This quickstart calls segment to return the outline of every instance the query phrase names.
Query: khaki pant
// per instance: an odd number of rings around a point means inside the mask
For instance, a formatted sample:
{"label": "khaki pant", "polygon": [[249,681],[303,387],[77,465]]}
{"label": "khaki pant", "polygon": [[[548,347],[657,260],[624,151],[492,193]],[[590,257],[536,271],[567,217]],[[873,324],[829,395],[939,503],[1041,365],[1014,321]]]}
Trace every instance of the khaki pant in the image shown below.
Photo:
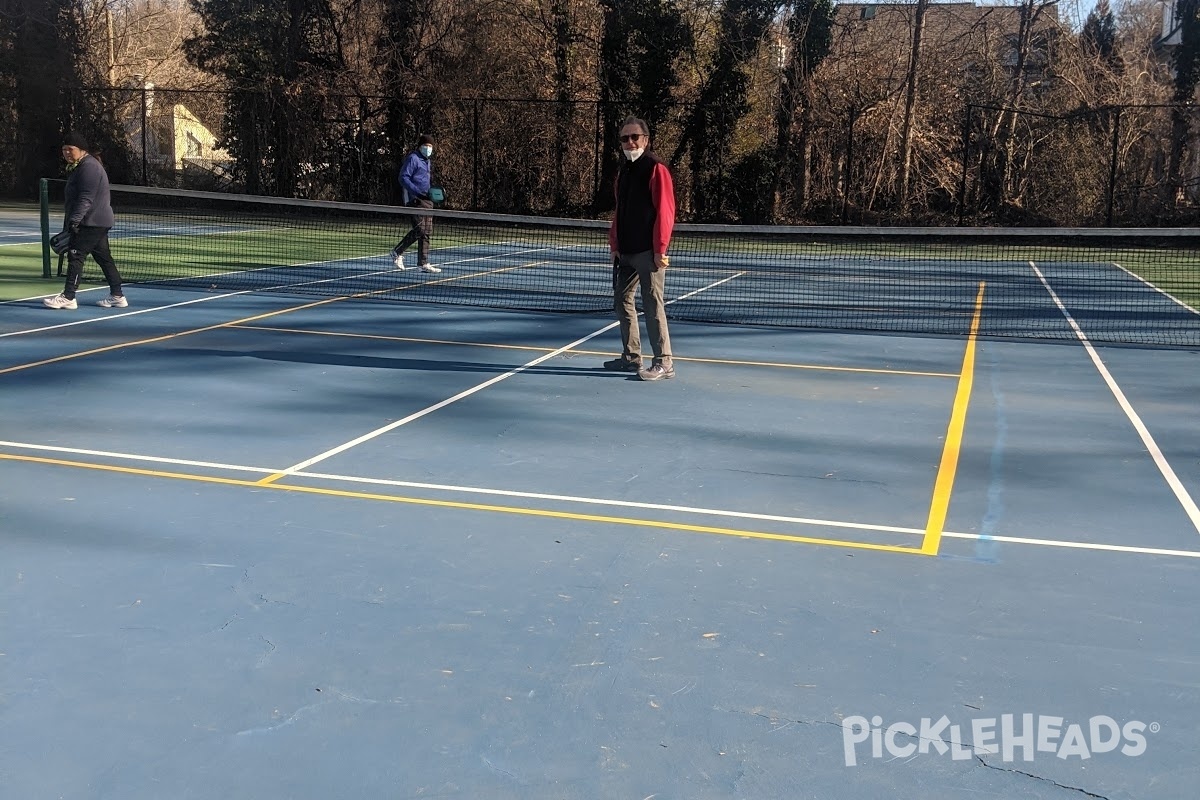
{"label": "khaki pant", "polygon": [[635,302],[635,294],[641,286],[642,308],[655,363],[670,364],[672,358],[664,300],[664,282],[666,270],[653,271],[653,257],[650,251],[620,255],[613,269],[614,307],[619,320],[624,358],[631,360],[641,359],[640,333]]}

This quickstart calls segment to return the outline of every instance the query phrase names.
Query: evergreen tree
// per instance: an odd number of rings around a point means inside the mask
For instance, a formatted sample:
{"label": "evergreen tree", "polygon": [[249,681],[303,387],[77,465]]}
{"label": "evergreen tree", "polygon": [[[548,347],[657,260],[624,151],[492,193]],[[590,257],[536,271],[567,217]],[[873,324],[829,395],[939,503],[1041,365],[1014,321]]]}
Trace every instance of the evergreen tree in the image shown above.
{"label": "evergreen tree", "polygon": [[1098,0],[1096,5],[1089,14],[1080,35],[1081,44],[1085,53],[1091,56],[1097,57],[1106,62],[1112,63],[1116,57],[1117,29],[1116,21],[1108,0]]}
{"label": "evergreen tree", "polygon": [[603,129],[602,176],[595,205],[597,211],[611,210],[614,206],[612,187],[619,156],[616,138],[621,121],[629,114],[645,118],[653,135],[675,106],[679,77],[677,66],[680,56],[692,45],[693,37],[675,0],[600,0],[604,13],[604,25],[600,51],[599,76],[601,115]]}
{"label": "evergreen tree", "polygon": [[39,178],[59,174],[61,170],[59,150],[67,110],[62,90],[79,82],[75,67],[81,47],[74,0],[0,0],[0,98],[0,144],[7,156],[0,167],[0,184],[7,192],[25,196],[36,196]]}
{"label": "evergreen tree", "polygon": [[688,151],[691,163],[693,207],[699,220],[720,217],[726,210],[727,155],[739,122],[750,108],[747,96],[749,77],[746,65],[757,52],[776,10],[775,0],[726,0],[719,14],[716,47],[708,73],[703,80],[697,101],[688,117],[675,158]]}
{"label": "evergreen tree", "polygon": [[322,98],[342,62],[329,0],[189,0],[204,25],[204,32],[185,41],[184,49],[192,64],[223,77],[231,91],[226,110],[223,146],[230,151],[249,192],[291,196],[297,193],[306,162],[314,148],[322,115]]}
{"label": "evergreen tree", "polygon": [[1172,138],[1168,161],[1168,186],[1173,195],[1169,201],[1177,204],[1184,200],[1183,173],[1184,156],[1190,136],[1191,107],[1195,104],[1196,87],[1200,80],[1200,0],[1176,0],[1176,21],[1179,27],[1180,40],[1173,54],[1173,64],[1175,72],[1173,98],[1175,105],[1172,111]]}

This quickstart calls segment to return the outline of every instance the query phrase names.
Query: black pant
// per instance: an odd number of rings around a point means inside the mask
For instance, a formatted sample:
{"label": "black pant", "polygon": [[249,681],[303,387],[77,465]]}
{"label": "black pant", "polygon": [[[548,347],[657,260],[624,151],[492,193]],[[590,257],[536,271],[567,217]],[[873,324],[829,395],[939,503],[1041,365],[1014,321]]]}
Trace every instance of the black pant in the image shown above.
{"label": "black pant", "polygon": [[114,261],[111,256],[108,238],[108,228],[87,226],[82,226],[72,235],[68,252],[68,265],[63,295],[69,299],[74,299],[81,280],[85,258],[90,254],[100,267],[109,286],[111,295],[122,296],[122,280]]}
{"label": "black pant", "polygon": [[[433,228],[433,218],[429,216],[422,216],[414,215],[411,229],[392,251],[398,255],[403,253],[415,242],[418,246],[418,265],[424,265],[429,263],[430,242]],[[434,208],[432,201],[421,199],[414,199],[410,205],[415,208]]]}

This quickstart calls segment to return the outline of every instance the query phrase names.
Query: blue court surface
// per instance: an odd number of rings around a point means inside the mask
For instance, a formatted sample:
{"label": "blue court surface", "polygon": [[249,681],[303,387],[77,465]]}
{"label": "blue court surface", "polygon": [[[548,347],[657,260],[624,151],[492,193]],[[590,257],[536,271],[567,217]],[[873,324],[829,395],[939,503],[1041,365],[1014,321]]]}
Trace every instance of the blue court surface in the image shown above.
{"label": "blue court surface", "polygon": [[41,242],[41,229],[37,216],[22,209],[6,209],[0,208],[0,247],[12,246],[26,244],[36,244]]}
{"label": "blue court surface", "polygon": [[496,800],[631,798],[1192,798],[1200,778],[1200,643],[1192,617],[1200,596],[1200,425],[1200,350],[1096,346],[1085,337],[1055,343],[786,330],[752,326],[672,324],[678,377],[652,385],[599,367],[620,349],[611,316],[521,313],[441,305],[133,286],[127,310],[95,308],[101,290],[81,293],[78,312],[48,312],[36,298],[0,305],[0,783],[9,798],[464,798]]}

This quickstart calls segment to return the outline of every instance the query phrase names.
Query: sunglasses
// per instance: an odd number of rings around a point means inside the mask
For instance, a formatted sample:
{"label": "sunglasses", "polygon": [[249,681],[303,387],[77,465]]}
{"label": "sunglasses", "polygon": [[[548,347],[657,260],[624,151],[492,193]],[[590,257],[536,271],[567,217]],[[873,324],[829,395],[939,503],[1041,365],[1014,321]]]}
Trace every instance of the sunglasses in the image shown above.
{"label": "sunglasses", "polygon": [[639,134],[620,135],[619,138],[620,142],[624,143],[631,142],[635,142],[645,134]]}

